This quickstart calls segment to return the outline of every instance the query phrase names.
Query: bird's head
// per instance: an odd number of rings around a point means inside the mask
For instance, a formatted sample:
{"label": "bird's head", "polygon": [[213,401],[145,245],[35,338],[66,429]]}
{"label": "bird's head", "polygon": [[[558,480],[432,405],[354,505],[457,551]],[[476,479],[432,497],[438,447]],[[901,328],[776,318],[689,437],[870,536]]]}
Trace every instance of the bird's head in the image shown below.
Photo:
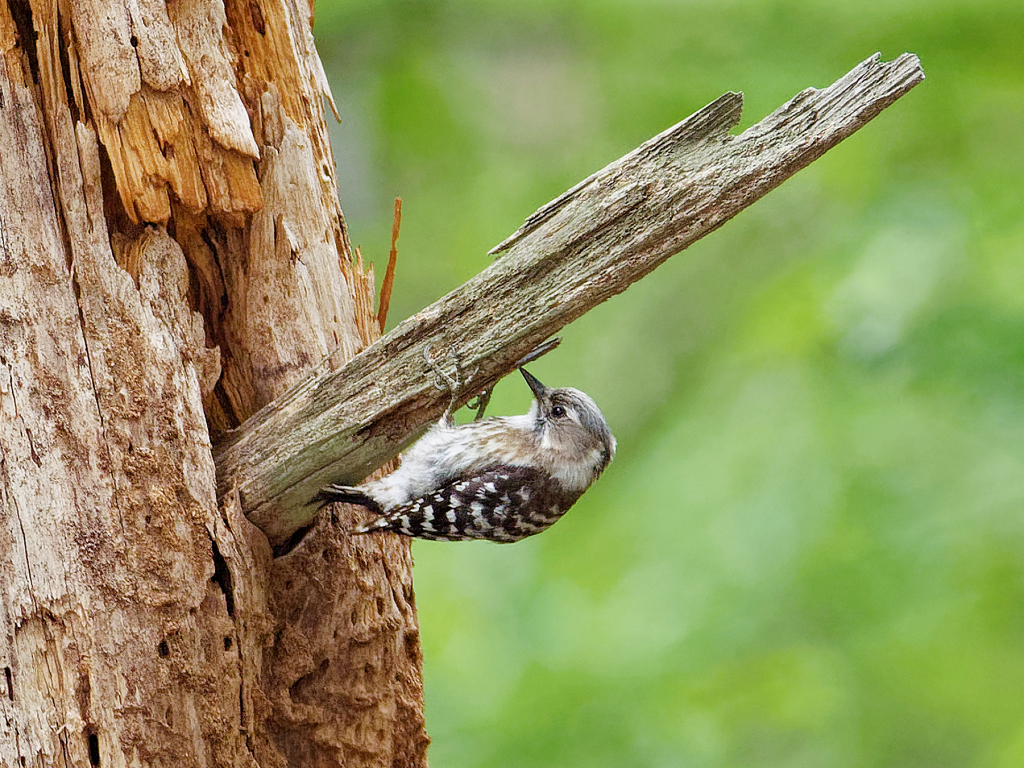
{"label": "bird's head", "polygon": [[579,390],[572,388],[551,388],[544,385],[524,368],[519,369],[533,393],[535,400],[530,412],[540,447],[551,454],[554,461],[577,466],[581,471],[587,467],[593,475],[586,480],[586,486],[601,473],[615,455],[616,442],[601,411],[591,397]]}

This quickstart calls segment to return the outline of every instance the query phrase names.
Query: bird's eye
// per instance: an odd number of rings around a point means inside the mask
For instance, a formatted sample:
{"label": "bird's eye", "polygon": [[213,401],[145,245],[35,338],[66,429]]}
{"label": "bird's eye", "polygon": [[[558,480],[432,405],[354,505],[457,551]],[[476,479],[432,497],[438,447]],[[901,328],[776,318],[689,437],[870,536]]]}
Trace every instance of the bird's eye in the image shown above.
{"label": "bird's eye", "polygon": [[566,410],[563,406],[555,405],[551,410],[551,415],[555,418],[563,418],[566,414]]}

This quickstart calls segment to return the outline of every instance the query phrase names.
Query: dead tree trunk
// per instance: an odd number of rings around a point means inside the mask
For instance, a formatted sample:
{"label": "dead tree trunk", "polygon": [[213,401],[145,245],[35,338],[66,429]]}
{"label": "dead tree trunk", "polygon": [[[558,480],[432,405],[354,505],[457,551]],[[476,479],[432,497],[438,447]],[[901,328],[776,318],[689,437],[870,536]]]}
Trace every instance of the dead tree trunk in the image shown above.
{"label": "dead tree trunk", "polygon": [[346,360],[376,338],[372,279],[353,258],[337,200],[336,180],[321,107],[327,88],[311,36],[311,4],[255,0],[141,0],[137,2],[0,0],[0,669],[0,766],[177,765],[230,766],[425,765],[420,656],[408,544],[392,537],[350,540],[325,520],[289,556],[273,559],[265,537],[244,518],[232,493],[218,506],[210,434],[235,427],[298,381],[330,351]]}
{"label": "dead tree trunk", "polygon": [[[371,277],[353,257],[342,218],[321,104],[329,94],[310,33],[310,5],[272,0],[75,0],[0,0],[0,668],[0,766],[415,766],[426,765],[420,655],[408,543],[393,536],[349,537],[323,514],[294,550],[278,559],[244,507],[280,547],[313,519],[307,499],[327,473],[357,476],[388,458],[442,406],[416,368],[383,396],[371,376],[421,358],[435,328],[447,328],[443,345],[471,351],[472,386],[488,386],[530,346],[702,236],[863,124],[923,78],[913,56],[884,67],[871,59],[821,95],[809,90],[733,141],[724,134],[739,113],[736,97],[726,97],[546,206],[503,246],[509,252],[493,268],[401,327],[341,371],[309,374],[321,359],[342,363],[378,338]],[[490,328],[497,306],[513,306],[511,339]],[[523,302],[522,281],[560,287]],[[498,282],[508,288],[488,305],[472,298]],[[219,485],[211,445],[218,441]]]}

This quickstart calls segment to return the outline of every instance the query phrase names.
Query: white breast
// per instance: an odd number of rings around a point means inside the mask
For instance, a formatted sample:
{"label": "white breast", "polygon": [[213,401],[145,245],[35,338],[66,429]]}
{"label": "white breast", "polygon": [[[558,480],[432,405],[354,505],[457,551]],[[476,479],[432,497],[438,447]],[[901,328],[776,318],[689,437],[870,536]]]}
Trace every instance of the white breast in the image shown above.
{"label": "white breast", "polygon": [[591,449],[580,461],[560,463],[551,471],[552,477],[556,479],[566,490],[575,491],[582,493],[594,481],[597,467],[601,464],[602,452],[598,449]]}

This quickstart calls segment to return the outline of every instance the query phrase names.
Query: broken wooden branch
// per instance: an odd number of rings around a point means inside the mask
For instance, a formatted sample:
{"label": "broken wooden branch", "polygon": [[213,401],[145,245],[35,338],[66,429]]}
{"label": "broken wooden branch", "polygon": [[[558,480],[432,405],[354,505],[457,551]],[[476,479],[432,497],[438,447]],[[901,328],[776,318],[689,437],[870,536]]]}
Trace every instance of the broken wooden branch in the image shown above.
{"label": "broken wooden branch", "polygon": [[317,509],[310,503],[318,489],[329,482],[356,483],[395,455],[447,406],[449,394],[436,388],[426,356],[443,365],[458,365],[465,387],[463,401],[502,378],[529,349],[718,227],[875,117],[924,78],[918,57],[906,53],[888,64],[875,55],[823,90],[807,89],[738,137],[726,133],[740,122],[743,95],[730,92],[580,183],[533,214],[519,230],[492,251],[500,257],[480,274],[406,321],[337,370],[318,371],[245,422],[215,449],[220,494],[237,487],[247,516],[277,545],[311,521]]}

